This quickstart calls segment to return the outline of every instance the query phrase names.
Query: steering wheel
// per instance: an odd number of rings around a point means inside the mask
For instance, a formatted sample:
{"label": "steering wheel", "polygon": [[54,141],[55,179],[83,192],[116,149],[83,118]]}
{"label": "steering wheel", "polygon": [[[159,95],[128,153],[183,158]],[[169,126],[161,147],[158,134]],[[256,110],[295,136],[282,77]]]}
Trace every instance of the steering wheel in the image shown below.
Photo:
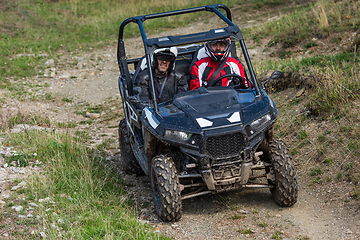
{"label": "steering wheel", "polygon": [[225,78],[231,77],[236,78],[239,80],[239,81],[240,82],[233,87],[240,85],[240,83],[244,81],[243,77],[239,76],[241,75],[235,74],[228,74],[224,75],[218,78],[214,81],[210,87],[212,87],[216,85],[219,81]]}

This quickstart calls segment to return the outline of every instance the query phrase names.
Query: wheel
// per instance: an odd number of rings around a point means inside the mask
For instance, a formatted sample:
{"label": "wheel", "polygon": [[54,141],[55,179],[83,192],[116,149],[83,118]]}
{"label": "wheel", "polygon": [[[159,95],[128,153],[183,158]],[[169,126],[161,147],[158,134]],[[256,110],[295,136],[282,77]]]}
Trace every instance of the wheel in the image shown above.
{"label": "wheel", "polygon": [[275,181],[267,180],[276,187],[274,188],[270,188],[274,201],[279,205],[283,207],[287,207],[291,206],[297,202],[298,190],[296,175],[294,164],[292,160],[288,150],[285,144],[282,141],[274,140],[269,143],[268,152],[269,159],[273,167],[267,170],[271,172],[275,175]]}
{"label": "wheel", "polygon": [[126,121],[127,120],[123,119],[120,121],[119,128],[119,142],[121,155],[120,158],[120,166],[123,171],[128,174],[136,174],[141,175],[143,174],[143,170],[142,170],[133,153],[130,143],[130,138],[128,130],[126,125]]}
{"label": "wheel", "polygon": [[182,209],[180,189],[179,182],[175,165],[171,157],[164,155],[158,155],[153,158],[151,170],[151,184],[153,189],[156,208],[156,211],[161,220],[167,222],[171,222],[178,221],[181,217],[181,213]]}

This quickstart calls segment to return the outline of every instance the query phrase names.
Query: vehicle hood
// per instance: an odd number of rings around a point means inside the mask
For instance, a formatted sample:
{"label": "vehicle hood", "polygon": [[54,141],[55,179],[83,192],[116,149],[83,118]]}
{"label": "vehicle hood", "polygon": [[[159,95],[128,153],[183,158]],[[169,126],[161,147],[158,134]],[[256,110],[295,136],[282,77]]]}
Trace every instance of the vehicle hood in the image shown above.
{"label": "vehicle hood", "polygon": [[185,113],[199,129],[222,127],[229,125],[247,124],[257,118],[269,111],[269,99],[263,102],[263,98],[256,98],[255,91],[249,90],[241,90],[237,91],[230,87],[214,87],[214,88],[195,90],[188,92],[185,94],[179,95],[174,99],[173,104]]}

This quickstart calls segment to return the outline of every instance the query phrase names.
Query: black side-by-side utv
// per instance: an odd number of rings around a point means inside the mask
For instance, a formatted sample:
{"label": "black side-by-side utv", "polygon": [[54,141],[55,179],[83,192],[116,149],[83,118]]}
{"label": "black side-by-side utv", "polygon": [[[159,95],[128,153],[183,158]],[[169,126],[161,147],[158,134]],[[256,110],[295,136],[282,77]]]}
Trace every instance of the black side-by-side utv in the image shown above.
{"label": "black side-by-side utv", "polygon": [[[151,180],[157,213],[163,221],[176,221],[181,218],[182,200],[206,194],[251,187],[269,188],[275,202],[281,206],[291,206],[296,203],[298,190],[294,164],[284,143],[273,138],[272,130],[277,118],[276,105],[260,86],[256,78],[240,29],[232,21],[230,9],[223,4],[213,5],[127,18],[120,26],[117,57],[120,70],[120,76],[118,81],[125,117],[119,123],[119,138],[121,155],[120,165],[127,174],[148,174]],[[220,79],[216,79],[213,85],[175,95],[171,101],[160,103],[156,101],[152,71],[146,66],[151,66],[151,55],[157,48],[178,47],[178,56],[175,63],[175,68],[189,76],[190,65],[203,54],[203,46],[199,43],[222,38],[231,38],[231,56],[238,59],[235,44],[240,45],[247,75],[254,87],[250,89],[240,89],[238,85],[230,85],[225,87],[215,86]],[[212,13],[225,23],[226,27],[202,32],[176,36],[165,36],[147,39],[143,24],[146,20],[196,12],[207,11]],[[143,40],[145,56],[138,58],[129,59],[126,54],[124,40],[124,27],[130,23],[137,24]],[[153,101],[142,102],[139,96],[139,87],[134,84],[135,79],[140,71],[148,71],[150,78],[149,86]],[[280,76],[281,72],[275,71],[270,78],[274,79]],[[229,78],[242,78],[233,73]],[[135,70],[130,72],[130,66]],[[220,10],[225,11],[225,15]]]}

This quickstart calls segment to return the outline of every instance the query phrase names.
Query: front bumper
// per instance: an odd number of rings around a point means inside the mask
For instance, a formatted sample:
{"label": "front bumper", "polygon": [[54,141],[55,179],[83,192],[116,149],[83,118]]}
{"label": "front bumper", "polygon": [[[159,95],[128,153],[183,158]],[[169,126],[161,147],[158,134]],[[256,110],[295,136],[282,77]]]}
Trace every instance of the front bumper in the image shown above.
{"label": "front bumper", "polygon": [[214,191],[218,192],[241,188],[245,184],[248,182],[250,174],[251,168],[253,164],[250,162],[248,163],[243,163],[238,167],[234,166],[230,166],[224,167],[220,169],[202,170],[201,173],[203,180],[210,191]]}
{"label": "front bumper", "polygon": [[202,139],[201,152],[194,151],[187,148],[181,148],[182,151],[192,158],[197,167],[197,171],[201,174],[203,181],[208,189],[213,192],[219,192],[242,188],[249,180],[249,178],[253,164],[253,157],[258,146],[264,139],[264,134],[262,133],[256,136],[252,137],[250,141],[246,138],[246,134],[244,132],[237,129],[237,131],[227,132],[224,136],[224,132],[216,134],[204,134],[204,138]]}

